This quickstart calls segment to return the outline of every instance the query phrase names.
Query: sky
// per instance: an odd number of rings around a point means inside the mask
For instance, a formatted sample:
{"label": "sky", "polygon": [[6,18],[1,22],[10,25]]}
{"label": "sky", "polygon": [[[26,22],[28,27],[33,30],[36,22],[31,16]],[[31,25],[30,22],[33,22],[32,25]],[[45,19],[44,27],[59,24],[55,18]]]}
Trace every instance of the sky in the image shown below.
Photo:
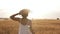
{"label": "sky", "polygon": [[[33,19],[31,18],[36,19],[53,19],[60,18],[60,0],[0,0],[0,18],[8,18],[12,15],[17,13],[22,9],[30,9],[30,12],[28,18]],[[19,17],[21,16],[16,16]]]}

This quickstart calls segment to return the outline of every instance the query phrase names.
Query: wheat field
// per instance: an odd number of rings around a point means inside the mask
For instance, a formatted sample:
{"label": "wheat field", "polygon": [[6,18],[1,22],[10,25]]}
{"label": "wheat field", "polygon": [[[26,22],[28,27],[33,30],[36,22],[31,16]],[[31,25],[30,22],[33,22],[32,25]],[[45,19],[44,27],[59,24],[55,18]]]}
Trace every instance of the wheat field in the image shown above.
{"label": "wheat field", "polygon": [[[32,29],[34,30],[35,34],[60,34],[60,20],[48,19],[36,19],[32,20],[32,26],[33,28]],[[0,19],[0,34],[18,34],[19,22],[11,20],[12,19]]]}

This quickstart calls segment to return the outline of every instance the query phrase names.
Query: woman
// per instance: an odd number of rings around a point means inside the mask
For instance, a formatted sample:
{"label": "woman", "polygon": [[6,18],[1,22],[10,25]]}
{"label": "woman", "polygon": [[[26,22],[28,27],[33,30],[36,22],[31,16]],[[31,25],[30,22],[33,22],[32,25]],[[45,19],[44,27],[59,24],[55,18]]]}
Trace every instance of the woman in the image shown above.
{"label": "woman", "polygon": [[[19,26],[19,33],[17,34],[35,34],[32,29],[32,24],[31,20],[27,19],[27,18],[29,11],[28,9],[22,9],[20,12],[9,17],[13,20],[16,21],[18,21],[20,25]],[[22,15],[23,18],[18,18],[14,17],[17,15]]]}

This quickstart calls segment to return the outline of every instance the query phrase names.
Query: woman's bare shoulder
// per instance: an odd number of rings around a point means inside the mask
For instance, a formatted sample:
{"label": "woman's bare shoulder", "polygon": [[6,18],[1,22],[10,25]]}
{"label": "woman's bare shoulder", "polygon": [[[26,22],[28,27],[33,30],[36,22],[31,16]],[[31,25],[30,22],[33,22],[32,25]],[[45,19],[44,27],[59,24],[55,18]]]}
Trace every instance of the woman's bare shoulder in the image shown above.
{"label": "woman's bare shoulder", "polygon": [[33,21],[29,19],[28,19],[29,22]]}
{"label": "woman's bare shoulder", "polygon": [[28,19],[28,25],[32,26],[30,25],[32,25],[32,20]]}
{"label": "woman's bare shoulder", "polygon": [[33,21],[29,19],[28,19],[28,21]]}

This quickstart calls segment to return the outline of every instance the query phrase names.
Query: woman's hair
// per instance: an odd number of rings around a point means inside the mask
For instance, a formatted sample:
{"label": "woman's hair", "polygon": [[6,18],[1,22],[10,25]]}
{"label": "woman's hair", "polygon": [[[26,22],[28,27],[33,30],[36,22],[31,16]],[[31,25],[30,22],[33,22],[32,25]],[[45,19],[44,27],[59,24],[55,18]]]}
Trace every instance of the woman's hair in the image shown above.
{"label": "woman's hair", "polygon": [[18,13],[25,14],[27,14],[31,11],[28,9],[23,9]]}

